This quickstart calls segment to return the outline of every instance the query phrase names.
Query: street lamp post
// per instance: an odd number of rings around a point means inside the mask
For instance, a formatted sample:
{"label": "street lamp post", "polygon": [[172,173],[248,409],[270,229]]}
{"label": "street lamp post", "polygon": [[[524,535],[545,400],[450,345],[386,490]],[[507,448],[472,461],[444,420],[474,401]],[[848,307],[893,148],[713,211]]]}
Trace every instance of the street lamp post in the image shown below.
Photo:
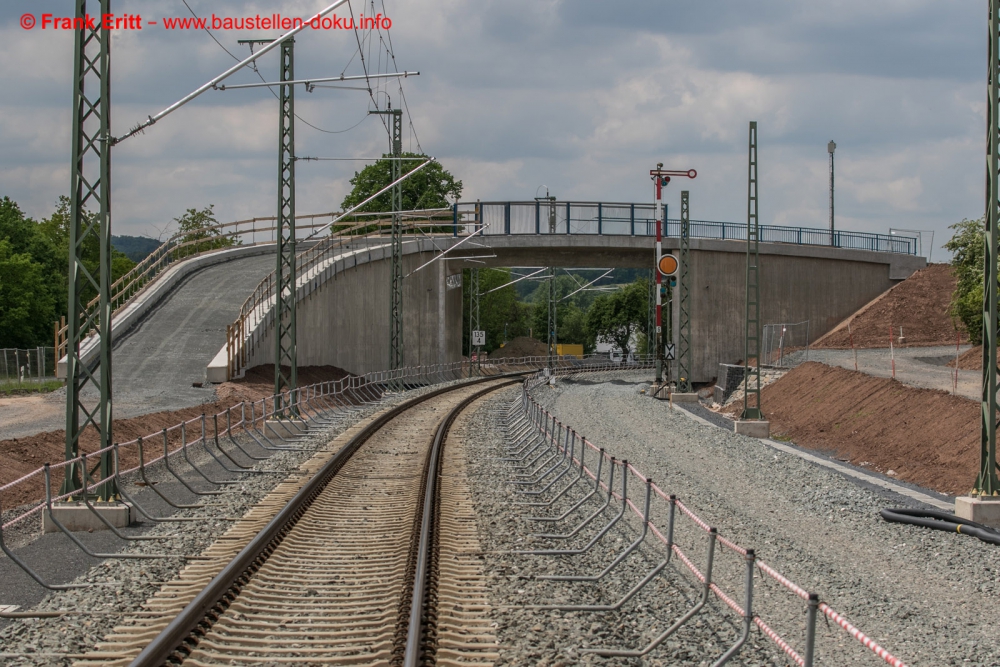
{"label": "street lamp post", "polygon": [[830,211],[829,215],[830,235],[831,246],[835,245],[834,210],[834,154],[836,147],[836,143],[832,140],[828,143],[828,147],[830,170]]}

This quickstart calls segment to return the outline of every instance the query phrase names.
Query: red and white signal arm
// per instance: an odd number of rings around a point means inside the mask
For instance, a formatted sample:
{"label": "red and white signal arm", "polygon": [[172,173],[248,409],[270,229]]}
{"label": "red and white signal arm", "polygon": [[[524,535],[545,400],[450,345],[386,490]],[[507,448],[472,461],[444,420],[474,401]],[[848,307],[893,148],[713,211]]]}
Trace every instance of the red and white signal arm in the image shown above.
{"label": "red and white signal arm", "polygon": [[657,267],[660,273],[665,276],[671,276],[676,274],[679,267],[679,263],[676,257],[672,254],[667,253],[661,255],[658,261]]}

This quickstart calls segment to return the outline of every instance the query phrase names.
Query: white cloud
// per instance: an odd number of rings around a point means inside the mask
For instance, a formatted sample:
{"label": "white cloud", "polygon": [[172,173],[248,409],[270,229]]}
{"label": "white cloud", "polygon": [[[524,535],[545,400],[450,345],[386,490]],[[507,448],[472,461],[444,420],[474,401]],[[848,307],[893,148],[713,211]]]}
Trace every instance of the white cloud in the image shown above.
{"label": "white cloud", "polygon": [[[409,110],[422,146],[465,182],[466,199],[528,199],[543,182],[562,198],[648,202],[652,192],[646,172],[656,162],[700,171],[697,180],[669,186],[667,196],[675,205],[681,188],[691,189],[693,218],[741,220],[745,218],[747,121],[760,121],[762,222],[825,227],[828,213],[826,141],[837,140],[837,226],[881,232],[900,223],[944,231],[947,225],[982,208],[985,12],[958,0],[870,2],[840,0],[825,4],[770,0],[752,4],[715,0],[693,3],[641,0],[621,6],[590,0],[442,0],[434,4],[386,2],[398,67],[423,73],[404,83]],[[268,92],[254,91],[210,92],[114,150],[114,219],[122,232],[149,233],[185,209],[214,203],[221,219],[273,214],[276,185],[277,103]],[[66,11],[56,0],[18,0],[0,9],[0,88],[0,188],[34,216],[46,215],[68,185],[72,34],[18,28],[17,19],[24,11]],[[235,62],[203,33],[158,30],[117,34],[113,42],[113,126],[119,133],[189,92]],[[296,72],[304,76],[362,72],[353,34],[305,31],[296,41]],[[297,124],[298,154],[305,156],[371,156],[386,151],[387,138],[377,119],[368,119],[349,133],[325,134]],[[360,163],[324,162],[299,165],[298,210],[306,212],[335,209]],[[344,130],[364,118],[370,102],[363,91],[319,91],[296,99],[300,117],[328,130]],[[188,0],[198,13],[308,15],[327,3],[323,0]],[[172,0],[119,0],[115,10],[152,17],[187,15],[183,5]],[[235,55],[249,53],[236,39],[268,35],[220,32],[215,35]],[[259,66],[262,77],[276,79],[276,57],[265,56]],[[395,84],[380,84],[379,103],[388,95],[399,105]],[[381,70],[376,49],[365,49],[370,69]],[[260,81],[253,72],[242,72],[233,81]]]}

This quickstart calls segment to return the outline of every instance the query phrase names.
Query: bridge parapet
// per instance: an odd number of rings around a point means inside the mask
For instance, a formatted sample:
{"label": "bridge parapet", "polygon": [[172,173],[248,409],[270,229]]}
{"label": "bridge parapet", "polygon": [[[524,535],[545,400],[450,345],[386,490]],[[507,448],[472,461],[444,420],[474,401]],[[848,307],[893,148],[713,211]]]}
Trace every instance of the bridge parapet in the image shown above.
{"label": "bridge parapet", "polygon": [[[504,202],[461,202],[452,206],[454,235],[468,234],[481,229],[484,236],[503,235],[584,235],[655,236],[655,205],[648,203],[581,202],[562,201],[508,201]],[[827,229],[760,225],[760,242],[765,243],[824,246],[837,248],[916,255],[918,246],[917,237],[842,230],[831,232]],[[691,220],[691,237],[696,238],[727,240],[746,240],[746,224],[720,221]],[[680,237],[680,219],[668,219],[664,232],[667,237]]]}

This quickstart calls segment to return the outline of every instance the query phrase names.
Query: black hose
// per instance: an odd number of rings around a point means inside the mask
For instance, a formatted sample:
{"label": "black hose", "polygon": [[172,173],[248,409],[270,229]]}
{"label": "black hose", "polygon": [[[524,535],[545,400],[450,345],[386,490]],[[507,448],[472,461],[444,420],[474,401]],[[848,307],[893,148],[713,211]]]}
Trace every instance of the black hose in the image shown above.
{"label": "black hose", "polygon": [[1000,531],[984,525],[938,510],[902,508],[891,509],[887,508],[880,511],[881,516],[885,521],[914,525],[947,532],[954,532],[975,537],[984,542],[1000,546]]}

